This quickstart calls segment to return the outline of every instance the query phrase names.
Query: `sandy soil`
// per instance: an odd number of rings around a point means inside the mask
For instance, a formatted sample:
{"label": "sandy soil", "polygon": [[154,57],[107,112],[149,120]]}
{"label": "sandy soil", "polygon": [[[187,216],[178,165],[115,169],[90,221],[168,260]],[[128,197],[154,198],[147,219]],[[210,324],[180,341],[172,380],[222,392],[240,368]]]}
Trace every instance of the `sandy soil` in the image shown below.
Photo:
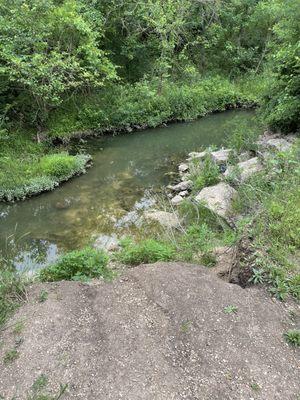
{"label": "sandy soil", "polygon": [[[300,395],[300,377],[299,350],[288,347],[283,338],[283,332],[294,326],[287,308],[292,307],[272,299],[264,289],[254,288],[243,289],[237,285],[227,283],[201,267],[177,263],[158,263],[131,269],[111,283],[96,281],[89,284],[70,282],[36,285],[30,288],[28,302],[21,307],[0,335],[0,394],[6,400],[17,399],[36,399],[32,385],[42,373],[49,380],[40,391],[58,396],[60,384],[68,384],[68,388],[61,399],[102,400],[256,400],[298,400]],[[4,363],[5,354],[13,348],[18,351],[18,358],[9,363]],[[42,303],[37,300],[42,289],[48,292],[48,299]],[[237,313],[224,313],[224,308],[231,305],[237,307]]]}

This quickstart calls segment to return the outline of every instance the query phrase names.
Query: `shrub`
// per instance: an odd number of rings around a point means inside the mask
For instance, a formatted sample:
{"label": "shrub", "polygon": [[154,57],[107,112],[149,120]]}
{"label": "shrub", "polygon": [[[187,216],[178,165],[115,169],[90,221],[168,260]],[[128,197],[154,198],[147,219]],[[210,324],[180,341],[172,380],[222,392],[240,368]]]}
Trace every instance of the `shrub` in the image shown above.
{"label": "shrub", "polygon": [[204,188],[204,187],[211,186],[218,183],[220,180],[220,173],[219,168],[216,164],[211,158],[209,154],[203,162],[203,163],[200,167],[200,172],[191,177],[194,182],[194,189],[198,191]]}
{"label": "shrub", "polygon": [[175,253],[175,249],[171,245],[152,239],[148,239],[135,244],[130,239],[122,241],[122,248],[120,252],[117,256],[120,261],[125,264],[130,265],[137,265],[143,263],[154,263],[158,261],[169,261],[174,257]]}
{"label": "shrub", "polygon": [[57,262],[43,269],[39,272],[38,276],[41,281],[48,281],[73,280],[83,280],[85,279],[102,277],[106,279],[110,279],[113,277],[113,273],[107,266],[109,258],[103,251],[99,251],[89,247],[87,247],[81,250],[78,250],[67,253],[60,258]]}
{"label": "shrub", "polygon": [[76,158],[65,153],[60,153],[56,154],[53,154],[42,157],[39,163],[38,167],[43,175],[45,175],[57,178],[62,178],[69,175],[71,173],[77,168]]}

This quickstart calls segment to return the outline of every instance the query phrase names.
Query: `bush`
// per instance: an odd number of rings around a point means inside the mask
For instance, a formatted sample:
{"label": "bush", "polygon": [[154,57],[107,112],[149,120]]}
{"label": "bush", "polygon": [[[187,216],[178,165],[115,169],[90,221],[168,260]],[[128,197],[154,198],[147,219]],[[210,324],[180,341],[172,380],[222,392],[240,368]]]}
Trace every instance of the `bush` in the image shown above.
{"label": "bush", "polygon": [[57,178],[61,178],[67,176],[75,170],[77,166],[76,159],[75,157],[71,156],[66,153],[55,154],[47,155],[41,158],[38,168],[40,168],[42,174],[43,174]]}
{"label": "bush", "polygon": [[109,258],[103,251],[99,251],[89,247],[83,248],[85,249],[73,251],[64,255],[54,264],[43,269],[39,272],[38,277],[41,281],[46,282],[65,280],[83,280],[85,279],[102,277],[106,279],[110,279],[113,277],[113,273],[107,266]]}
{"label": "bush", "polygon": [[175,249],[171,245],[152,239],[148,239],[140,242],[136,244],[129,239],[122,242],[122,248],[120,252],[117,256],[118,260],[123,263],[129,265],[137,265],[143,263],[154,263],[158,261],[168,261],[174,258],[175,253]]}
{"label": "bush", "polygon": [[215,162],[212,159],[210,155],[208,155],[200,166],[200,171],[199,172],[194,174],[191,178],[194,182],[194,190],[198,191],[204,188],[204,187],[211,186],[217,184],[220,180],[220,173],[219,168]]}

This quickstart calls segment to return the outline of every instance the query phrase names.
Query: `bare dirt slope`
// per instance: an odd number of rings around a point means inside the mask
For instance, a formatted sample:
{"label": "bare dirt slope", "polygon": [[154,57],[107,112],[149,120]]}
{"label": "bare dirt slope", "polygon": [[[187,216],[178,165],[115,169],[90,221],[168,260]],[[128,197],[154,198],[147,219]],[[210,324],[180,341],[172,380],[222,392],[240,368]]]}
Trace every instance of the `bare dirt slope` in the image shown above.
{"label": "bare dirt slope", "polygon": [[[263,290],[253,288],[243,289],[220,280],[202,267],[177,263],[160,263],[131,269],[113,283],[95,282],[89,285],[73,282],[33,286],[30,290],[29,302],[20,309],[1,336],[0,363],[0,394],[6,399],[30,399],[33,392],[31,386],[42,373],[49,378],[47,390],[58,394],[59,383],[68,384],[68,389],[62,399],[101,400],[203,400],[298,399],[300,394],[299,352],[286,344],[282,336],[291,323],[284,305],[271,299]],[[15,344],[16,340],[18,344],[19,358],[8,364],[3,364],[3,357]],[[37,298],[42,288],[49,292],[48,300],[38,303]],[[14,323],[21,320],[25,323],[22,332],[14,333]],[[229,305],[237,306],[237,314],[226,314],[223,308]]]}

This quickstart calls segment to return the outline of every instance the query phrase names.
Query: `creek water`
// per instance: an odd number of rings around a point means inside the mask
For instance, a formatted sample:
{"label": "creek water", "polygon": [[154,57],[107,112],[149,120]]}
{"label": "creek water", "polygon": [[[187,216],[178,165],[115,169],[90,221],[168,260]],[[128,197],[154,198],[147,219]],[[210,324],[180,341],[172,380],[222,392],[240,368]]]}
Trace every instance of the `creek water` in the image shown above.
{"label": "creek water", "polygon": [[161,191],[172,179],[169,172],[176,171],[177,162],[185,159],[188,152],[212,145],[220,146],[225,142],[226,134],[236,124],[253,125],[253,112],[249,111],[234,110],[211,115],[194,122],[170,124],[166,127],[147,130],[130,134],[89,139],[83,143],[77,143],[73,149],[87,152],[93,156],[93,166],[86,174],[66,182],[53,192],[46,193],[15,204],[0,204],[0,256],[12,262],[17,268],[35,269],[55,260],[61,252],[77,249],[90,243],[99,235],[130,231],[136,215],[143,209],[152,206],[152,194]]}

